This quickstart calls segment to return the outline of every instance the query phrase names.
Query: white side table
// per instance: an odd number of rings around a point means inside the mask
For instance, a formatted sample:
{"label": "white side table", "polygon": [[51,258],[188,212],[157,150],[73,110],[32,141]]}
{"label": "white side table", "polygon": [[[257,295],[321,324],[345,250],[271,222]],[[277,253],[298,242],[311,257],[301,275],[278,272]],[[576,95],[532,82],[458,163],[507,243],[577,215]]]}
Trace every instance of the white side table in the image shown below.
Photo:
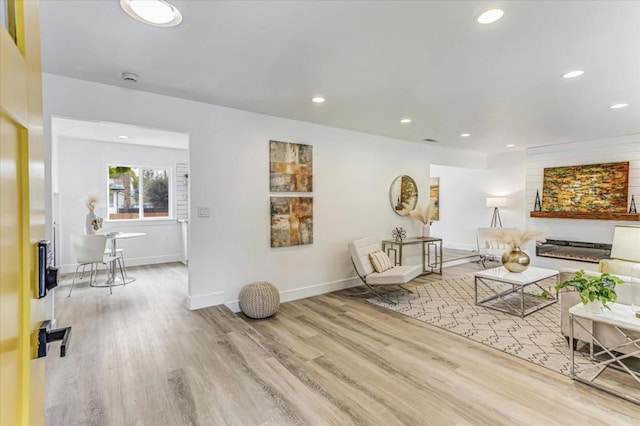
{"label": "white side table", "polygon": [[[640,405],[640,399],[595,382],[596,378],[608,367],[615,368],[626,373],[633,378],[640,389],[640,372],[634,371],[622,362],[625,358],[634,357],[640,357],[640,338],[633,339],[628,332],[635,332],[640,333],[640,321],[632,311],[631,306],[617,303],[610,303],[611,311],[605,310],[601,313],[592,313],[586,310],[584,304],[580,303],[569,309],[570,319],[570,340],[569,344],[571,355],[571,378]],[[583,329],[592,339],[591,346],[594,342],[603,349],[594,355],[591,347],[592,358],[604,357],[605,359],[592,366],[585,369],[578,374],[575,372],[574,353],[574,329],[576,325]],[[608,347],[600,342],[593,332],[594,327],[588,328],[576,319],[584,319],[596,323],[606,324],[614,328],[625,337],[625,342],[613,347]],[[597,368],[597,372],[591,380],[581,376],[586,372]]]}

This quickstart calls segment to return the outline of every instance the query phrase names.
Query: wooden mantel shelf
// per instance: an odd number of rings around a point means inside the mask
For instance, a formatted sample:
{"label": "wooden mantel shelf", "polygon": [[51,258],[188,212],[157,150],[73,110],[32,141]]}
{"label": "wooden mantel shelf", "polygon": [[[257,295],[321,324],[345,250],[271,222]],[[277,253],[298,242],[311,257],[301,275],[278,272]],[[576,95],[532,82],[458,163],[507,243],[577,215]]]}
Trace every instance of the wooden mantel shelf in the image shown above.
{"label": "wooden mantel shelf", "polygon": [[542,211],[530,211],[530,217],[547,218],[579,219],[604,220],[629,221],[640,221],[640,213],[608,213],[604,212],[600,213],[572,212]]}

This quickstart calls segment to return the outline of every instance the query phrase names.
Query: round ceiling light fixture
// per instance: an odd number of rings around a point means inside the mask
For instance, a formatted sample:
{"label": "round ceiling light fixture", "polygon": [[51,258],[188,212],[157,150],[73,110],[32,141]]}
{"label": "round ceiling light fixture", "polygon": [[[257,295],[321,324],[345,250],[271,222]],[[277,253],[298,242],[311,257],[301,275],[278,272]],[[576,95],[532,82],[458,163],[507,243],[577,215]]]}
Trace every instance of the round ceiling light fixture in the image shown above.
{"label": "round ceiling light fixture", "polygon": [[404,118],[400,120],[400,123],[405,124],[411,123],[412,120],[409,118]]}
{"label": "round ceiling light fixture", "polygon": [[463,133],[459,136],[465,138],[470,136],[470,133]]}
{"label": "round ceiling light fixture", "polygon": [[312,100],[312,102],[317,103],[321,103],[325,102],[325,98],[321,97],[314,97]]}
{"label": "round ceiling light fixture", "polygon": [[128,136],[126,135],[119,135],[118,138],[123,139],[128,139]]}
{"label": "round ceiling light fixture", "polygon": [[516,146],[515,144],[508,144],[506,145],[505,146],[505,147],[510,148],[512,148]]}
{"label": "round ceiling light fixture", "polygon": [[568,79],[575,78],[580,76],[584,74],[584,71],[582,70],[572,70],[562,75],[563,78]]}
{"label": "round ceiling light fixture", "polygon": [[162,27],[171,27],[179,25],[182,21],[182,16],[179,10],[174,6],[163,0],[120,0],[120,7],[130,16],[139,21],[150,25]]}
{"label": "round ceiling light fixture", "polygon": [[477,22],[481,24],[489,24],[497,21],[502,18],[504,14],[503,10],[499,9],[492,9],[483,13],[477,17]]}
{"label": "round ceiling light fixture", "polygon": [[619,103],[608,106],[611,109],[619,109],[627,107],[629,105],[626,103]]}

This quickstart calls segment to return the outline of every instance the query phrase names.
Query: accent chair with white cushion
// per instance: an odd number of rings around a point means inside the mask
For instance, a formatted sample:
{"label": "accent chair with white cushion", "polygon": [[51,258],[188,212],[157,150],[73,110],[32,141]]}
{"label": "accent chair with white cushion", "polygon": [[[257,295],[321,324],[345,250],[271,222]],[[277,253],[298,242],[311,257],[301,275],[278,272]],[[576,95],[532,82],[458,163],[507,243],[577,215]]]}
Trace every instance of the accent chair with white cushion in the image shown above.
{"label": "accent chair with white cushion", "polygon": [[[359,277],[371,292],[391,303],[395,303],[385,296],[378,293],[375,288],[377,286],[395,285],[408,292],[412,292],[401,286],[411,281],[422,273],[422,265],[415,265],[393,266],[386,255],[382,250],[380,241],[376,240],[371,237],[367,237],[353,241],[348,244],[348,248],[351,259],[355,269]],[[374,265],[381,271],[376,273]]]}
{"label": "accent chair with white cushion", "polygon": [[[511,249],[509,244],[502,243],[486,235],[486,232],[494,228],[481,228],[483,227],[477,229],[477,242],[478,252],[480,256],[480,263],[486,268],[485,262],[487,259],[501,261],[502,255]],[[506,230],[516,228],[500,228]]]}

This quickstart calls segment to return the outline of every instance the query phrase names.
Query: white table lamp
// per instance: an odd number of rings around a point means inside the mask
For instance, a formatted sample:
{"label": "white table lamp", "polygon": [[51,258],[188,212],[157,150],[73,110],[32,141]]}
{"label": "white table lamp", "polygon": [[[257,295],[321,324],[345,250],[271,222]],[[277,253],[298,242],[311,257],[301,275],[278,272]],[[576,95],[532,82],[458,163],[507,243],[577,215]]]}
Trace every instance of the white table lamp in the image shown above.
{"label": "white table lamp", "polygon": [[[640,226],[622,225],[616,225],[614,231],[614,236],[610,258],[636,262],[640,262]],[[632,294],[631,307],[637,318],[640,318],[640,284],[632,281]]]}
{"label": "white table lamp", "polygon": [[640,262],[640,226],[624,225],[615,225],[614,234],[610,258],[636,262]]}

